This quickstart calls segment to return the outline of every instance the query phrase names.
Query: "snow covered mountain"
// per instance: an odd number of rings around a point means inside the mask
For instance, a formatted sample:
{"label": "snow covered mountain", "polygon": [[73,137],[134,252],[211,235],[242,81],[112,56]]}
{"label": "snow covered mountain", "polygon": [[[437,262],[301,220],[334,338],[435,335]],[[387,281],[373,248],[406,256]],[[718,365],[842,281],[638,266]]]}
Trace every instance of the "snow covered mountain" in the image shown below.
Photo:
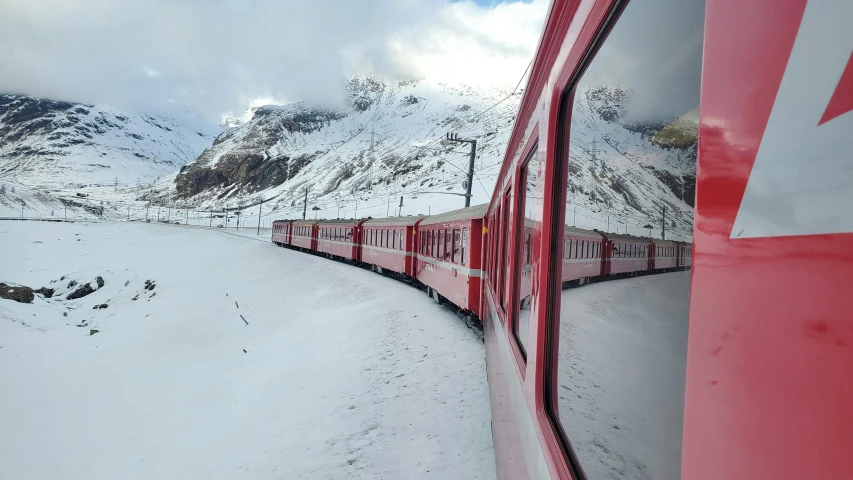
{"label": "snow covered mountain", "polygon": [[126,114],[109,108],[12,94],[0,94],[0,177],[31,186],[69,186],[75,184],[113,184],[117,177],[120,184],[133,184],[150,181],[173,172],[196,157],[211,142],[216,131],[200,124],[188,126],[186,120],[179,121],[169,118],[138,114]]}
{"label": "snow covered mountain", "polygon": [[[361,212],[367,214],[368,203],[380,202],[384,213],[388,197],[406,196],[407,203],[426,191],[463,193],[468,161],[468,147],[443,141],[447,131],[478,139],[476,201],[487,201],[515,117],[520,95],[498,90],[488,90],[428,82],[393,82],[371,77],[355,77],[346,84],[351,106],[344,110],[330,110],[301,103],[257,108],[250,122],[226,130],[190,165],[175,177],[174,194],[180,199],[202,205],[250,203],[275,197],[279,209],[289,209],[283,214],[300,212],[306,187],[312,205],[324,210],[336,210],[337,206],[362,202]],[[439,196],[432,204],[434,210],[462,206],[462,196]],[[507,99],[483,115],[477,115],[503,98]],[[423,204],[421,213],[427,213],[429,205]]]}
{"label": "snow covered mountain", "polygon": [[594,85],[576,94],[571,123],[569,191],[568,195],[567,224],[648,236],[650,224],[653,235],[659,233],[665,208],[667,228],[681,238],[689,239],[692,232],[698,138],[698,110],[688,112],[680,117],[652,122],[632,122],[625,113],[631,98],[630,92],[614,85]]}
{"label": "snow covered mountain", "polygon": [[[520,96],[502,92],[427,82],[391,82],[372,77],[351,78],[347,85],[352,107],[341,111],[323,109],[301,103],[257,108],[251,121],[226,130],[191,164],[161,184],[157,195],[177,198],[181,203],[209,208],[240,208],[269,199],[278,218],[301,218],[306,189],[308,193],[308,208],[319,217],[354,216],[434,213],[462,207],[468,159],[467,145],[454,144],[444,139],[447,131],[478,140],[472,205],[489,200],[515,118]],[[631,93],[619,87],[599,85],[578,94],[572,124],[572,154],[568,224],[643,235],[659,232],[663,208],[667,208],[667,229],[679,231],[682,237],[689,237],[692,221],[698,122],[697,112],[655,123],[628,122],[623,114]]]}

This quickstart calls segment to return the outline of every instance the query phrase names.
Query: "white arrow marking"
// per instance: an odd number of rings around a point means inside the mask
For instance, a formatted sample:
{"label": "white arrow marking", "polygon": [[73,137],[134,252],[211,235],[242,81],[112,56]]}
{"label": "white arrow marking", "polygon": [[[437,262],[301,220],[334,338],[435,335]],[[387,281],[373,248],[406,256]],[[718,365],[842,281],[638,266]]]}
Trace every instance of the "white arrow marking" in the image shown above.
{"label": "white arrow marking", "polygon": [[749,238],[853,232],[853,112],[847,112],[821,125],[820,121],[836,88],[853,88],[853,86],[839,86],[840,78],[853,52],[853,29],[850,24],[853,14],[853,0],[810,0],[807,5],[792,51],[781,82],[731,234],[731,238]]}

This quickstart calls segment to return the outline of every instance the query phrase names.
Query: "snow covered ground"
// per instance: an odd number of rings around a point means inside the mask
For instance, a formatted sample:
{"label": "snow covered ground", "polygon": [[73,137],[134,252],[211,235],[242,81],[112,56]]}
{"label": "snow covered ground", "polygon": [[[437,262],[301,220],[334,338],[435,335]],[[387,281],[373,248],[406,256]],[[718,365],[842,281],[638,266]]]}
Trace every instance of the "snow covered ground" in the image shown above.
{"label": "snow covered ground", "polygon": [[[414,288],[361,269],[210,229],[130,222],[66,223],[3,220],[0,224],[0,281],[58,289],[51,300],[37,296],[33,305],[0,300],[0,478],[54,479],[283,478],[491,478],[495,477],[483,344],[459,319]],[[105,285],[84,298],[66,301],[65,296],[87,282],[97,288],[99,276]]]}
{"label": "snow covered ground", "polygon": [[619,279],[566,290],[562,294],[560,338],[559,389],[559,414],[583,468],[590,479],[678,479],[680,475],[690,281],[690,272],[673,272],[633,278]]}

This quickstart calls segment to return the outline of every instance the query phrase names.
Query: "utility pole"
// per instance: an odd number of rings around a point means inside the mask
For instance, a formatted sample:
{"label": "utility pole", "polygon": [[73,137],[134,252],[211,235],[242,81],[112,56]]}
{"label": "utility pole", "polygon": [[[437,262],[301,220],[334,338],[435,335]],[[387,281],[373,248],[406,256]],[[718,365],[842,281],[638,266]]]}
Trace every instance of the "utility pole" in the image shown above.
{"label": "utility pole", "polygon": [[64,205],[64,218],[67,219],[67,207],[68,206]]}
{"label": "utility pole", "polygon": [[117,192],[118,181],[118,177],[116,175],[114,182],[114,191]]}
{"label": "utility pole", "polygon": [[303,219],[304,221],[306,219],[307,207],[307,205],[308,188],[306,185],[305,190],[304,200],[303,209]]}
{"label": "utility pole", "polygon": [[662,229],[661,233],[662,237],[662,240],[665,240],[666,222],[666,205],[662,206]]}
{"label": "utility pole", "polygon": [[403,197],[401,194],[400,201],[398,215],[398,216],[402,216],[403,198]]}
{"label": "utility pole", "polygon": [[150,204],[146,204],[146,222],[148,222],[148,217]]}
{"label": "utility pole", "polygon": [[596,138],[593,138],[592,142],[592,148],[590,151],[593,168],[592,183],[593,181],[592,192],[592,199],[593,203],[597,203],[596,201],[595,194],[597,186],[597,179],[595,175],[595,168],[597,161],[597,157],[598,153],[604,151],[597,149],[597,142]]}
{"label": "utility pole", "polygon": [[186,212],[185,225],[188,225],[188,215],[189,211],[188,208]]}
{"label": "utility pole", "polygon": [[130,219],[130,206],[128,206],[128,211],[127,220],[129,223]]}
{"label": "utility pole", "polygon": [[259,211],[258,222],[257,235],[259,235],[260,228],[261,222],[262,206],[263,202],[259,203]]}
{"label": "utility pole", "polygon": [[576,206],[574,206],[573,209],[573,227],[576,226]]}
{"label": "utility pole", "polygon": [[386,210],[386,218],[388,218],[390,213],[390,196],[388,199]]}
{"label": "utility pole", "polygon": [[465,207],[470,207],[474,169],[476,154],[476,140],[472,139],[462,139],[458,137],[458,134],[452,133],[446,133],[446,140],[449,141],[459,143],[466,143],[470,144],[470,150],[469,167],[467,176],[465,202]]}
{"label": "utility pole", "polygon": [[358,218],[357,214],[358,202],[356,199],[355,206],[355,211],[354,218]]}
{"label": "utility pole", "polygon": [[209,207],[209,227],[212,227],[212,207],[213,206]]}
{"label": "utility pole", "polygon": [[374,149],[375,143],[375,127],[372,127],[371,133],[370,148],[370,160],[368,176],[368,191],[372,191],[372,186],[373,168],[375,161],[375,153]]}
{"label": "utility pole", "polygon": [[610,224],[609,213],[607,216],[607,230],[609,233],[610,227],[609,229]]}

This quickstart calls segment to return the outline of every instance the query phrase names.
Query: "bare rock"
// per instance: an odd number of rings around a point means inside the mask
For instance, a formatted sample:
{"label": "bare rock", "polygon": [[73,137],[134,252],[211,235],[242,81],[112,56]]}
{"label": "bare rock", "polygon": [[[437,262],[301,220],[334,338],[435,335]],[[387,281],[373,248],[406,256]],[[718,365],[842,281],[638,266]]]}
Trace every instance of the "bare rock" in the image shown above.
{"label": "bare rock", "polygon": [[90,329],[90,336],[95,335],[93,334],[99,333],[99,330],[95,329]]}
{"label": "bare rock", "polygon": [[96,279],[96,282],[98,286],[98,288],[102,288],[103,287],[105,283],[102,277],[100,276],[99,275]]}
{"label": "bare rock", "polygon": [[90,283],[87,283],[77,288],[74,292],[69,294],[66,298],[70,300],[81,298],[95,292]]}
{"label": "bare rock", "polygon": [[50,288],[44,287],[41,288],[33,291],[36,293],[40,294],[46,298],[51,298],[56,290]]}
{"label": "bare rock", "polygon": [[16,301],[20,303],[32,303],[34,299],[34,291],[29,287],[21,285],[9,285],[5,283],[0,283],[0,298]]}
{"label": "bare rock", "polygon": [[108,304],[105,303],[103,304],[96,305],[92,308],[95,309],[104,309],[108,308]]}

